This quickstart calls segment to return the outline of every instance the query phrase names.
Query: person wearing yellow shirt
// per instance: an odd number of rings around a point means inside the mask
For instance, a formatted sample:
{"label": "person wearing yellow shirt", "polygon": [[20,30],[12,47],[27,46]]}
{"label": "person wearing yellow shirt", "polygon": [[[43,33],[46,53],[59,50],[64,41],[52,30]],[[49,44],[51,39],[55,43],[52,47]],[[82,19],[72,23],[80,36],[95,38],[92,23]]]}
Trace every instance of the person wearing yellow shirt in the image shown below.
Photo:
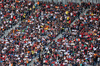
{"label": "person wearing yellow shirt", "polygon": [[91,15],[93,16],[95,14],[92,13]]}
{"label": "person wearing yellow shirt", "polygon": [[34,51],[30,51],[32,52],[33,55],[34,53]]}
{"label": "person wearing yellow shirt", "polygon": [[67,21],[68,20],[71,18],[67,17]]}
{"label": "person wearing yellow shirt", "polygon": [[69,11],[64,12],[68,15]]}
{"label": "person wearing yellow shirt", "polygon": [[33,10],[35,8],[34,4],[33,6]]}
{"label": "person wearing yellow shirt", "polygon": [[24,13],[23,17],[25,18],[26,13],[25,15]]}

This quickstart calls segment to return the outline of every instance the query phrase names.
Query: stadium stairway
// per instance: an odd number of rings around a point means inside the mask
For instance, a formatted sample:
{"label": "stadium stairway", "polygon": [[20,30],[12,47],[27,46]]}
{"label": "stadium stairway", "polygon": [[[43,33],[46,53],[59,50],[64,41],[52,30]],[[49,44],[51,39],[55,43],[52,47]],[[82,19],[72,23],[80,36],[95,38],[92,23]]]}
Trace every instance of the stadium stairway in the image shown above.
{"label": "stadium stairway", "polygon": [[[60,33],[54,40],[57,42],[58,39],[61,38],[62,38],[62,34]],[[71,27],[74,23],[74,22],[78,20],[78,18],[76,18],[70,25]],[[88,11],[88,10],[87,8],[84,12],[83,10],[83,13],[80,14],[82,15]],[[64,29],[67,30],[67,28]]]}
{"label": "stadium stairway", "polygon": [[[59,38],[62,38],[63,35],[61,33],[54,39],[55,41],[56,43]],[[71,27],[73,25],[75,21],[76,21],[80,18],[76,18],[70,25]],[[86,14],[86,13],[89,9],[90,8],[86,9],[87,10],[83,11],[83,13],[81,13],[81,15]],[[92,65],[84,65],[87,66],[94,66]],[[99,66],[97,63],[95,66]],[[67,30],[67,28],[64,29]],[[48,47],[50,45],[49,43]],[[67,65],[70,66],[70,64]],[[43,66],[44,66],[44,65],[43,64]]]}
{"label": "stadium stairway", "polygon": [[0,38],[2,38],[6,37],[11,30],[16,28],[17,27],[18,27],[21,22],[21,19],[19,19],[20,21],[14,26],[8,30],[5,31],[5,34]]}

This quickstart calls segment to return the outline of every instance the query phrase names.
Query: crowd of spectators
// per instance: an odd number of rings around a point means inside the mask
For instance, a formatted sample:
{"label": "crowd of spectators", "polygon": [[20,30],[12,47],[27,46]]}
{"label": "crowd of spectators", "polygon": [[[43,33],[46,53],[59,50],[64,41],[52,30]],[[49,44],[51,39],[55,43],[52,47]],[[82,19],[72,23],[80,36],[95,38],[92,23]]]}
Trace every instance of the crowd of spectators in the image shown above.
{"label": "crowd of spectators", "polygon": [[91,65],[96,66],[97,62],[99,64],[98,65],[99,66],[100,64],[100,63],[99,63],[98,62],[100,62],[100,51],[99,52],[100,48],[100,4],[92,4],[90,8],[87,12],[82,15],[81,14],[78,20],[74,22],[74,24],[66,29],[65,32],[61,33],[63,34],[63,37],[58,39],[57,42],[53,41],[50,45],[51,46],[45,47],[45,48],[43,53],[41,57],[38,58],[44,58],[42,59],[44,60],[38,59],[46,65],[57,66],[68,66],[66,65],[70,64],[70,66],[78,66]]}
{"label": "crowd of spectators", "polygon": [[[92,38],[85,37],[83,38],[79,37],[84,35],[86,31],[88,33],[84,36],[86,36],[92,31],[98,35],[100,33],[97,28],[99,24],[98,23],[98,22],[100,18],[99,10],[99,6],[94,5],[92,6],[91,7],[89,11],[86,16],[85,14],[80,17],[79,16],[82,11],[87,8],[92,4],[88,3],[83,3],[80,5],[77,3],[69,3],[65,5],[64,5],[61,3],[57,4],[48,2],[39,2],[33,3],[35,2],[26,1],[22,2],[18,1],[14,2],[13,1],[6,3],[5,7],[3,6],[1,9],[1,16],[6,14],[2,12],[7,12],[12,15],[1,18],[2,24],[1,22],[2,27],[5,27],[5,29],[6,31],[9,27],[10,25],[10,28],[18,22],[18,18],[20,19],[21,17],[21,22],[17,28],[16,26],[15,30],[13,29],[7,36],[3,38],[3,41],[0,41],[0,63],[3,65],[9,65],[11,66],[12,64],[15,65],[15,64],[20,65],[26,65],[33,60],[34,57],[38,56],[39,58],[35,64],[42,65],[44,64],[49,65],[57,64],[66,65],[69,63],[74,64],[80,62],[79,64],[83,63],[83,61],[86,63],[87,63],[87,58],[93,59],[88,56],[89,54],[86,52],[91,52],[87,49],[90,48],[91,50],[91,51],[98,52],[93,50],[98,47],[98,45],[99,41],[94,41],[98,38],[99,39],[99,36],[96,36],[93,34],[89,36]],[[53,39],[60,33],[63,32],[65,28],[68,28],[68,32],[67,30],[63,35],[65,36],[59,40],[56,43]],[[79,20],[75,22],[73,26],[71,27],[70,28],[70,23],[77,18],[78,16]],[[76,35],[70,34],[73,33],[71,30],[75,31]],[[90,22],[91,20],[95,22],[92,23]],[[48,44],[51,43],[51,44],[48,48]],[[99,11],[93,11],[97,9]],[[92,15],[90,15],[90,10],[91,12]],[[82,53],[86,54],[83,56],[82,56],[83,54]],[[6,5],[9,6],[10,7],[6,7]],[[75,41],[71,41],[74,39],[75,39]],[[96,15],[93,14],[98,14],[98,16]],[[5,26],[6,24],[8,26],[6,27]],[[91,48],[91,46],[93,46],[92,49]],[[82,60],[85,58],[86,60]],[[10,8],[11,5],[12,8]],[[79,47],[83,46],[82,47],[82,48]],[[83,57],[82,58],[82,59],[79,58]],[[95,27],[95,32],[94,30]],[[83,33],[82,35],[80,34]],[[94,43],[97,42],[96,44]],[[95,7],[97,8],[94,8]],[[90,19],[91,18],[93,19]],[[11,20],[13,21],[10,21]],[[88,41],[90,42],[87,42]],[[95,46],[97,47],[94,47]],[[79,57],[80,56],[82,57]]]}
{"label": "crowd of spectators", "polygon": [[23,17],[25,12],[26,15],[27,14],[31,11],[29,10],[32,5],[27,2],[29,1],[22,2],[24,1],[16,1],[18,0],[14,1],[16,0],[13,0],[9,1],[0,1],[0,37],[2,37],[5,33],[5,31],[11,28],[19,22],[22,17],[24,18],[26,17]]}

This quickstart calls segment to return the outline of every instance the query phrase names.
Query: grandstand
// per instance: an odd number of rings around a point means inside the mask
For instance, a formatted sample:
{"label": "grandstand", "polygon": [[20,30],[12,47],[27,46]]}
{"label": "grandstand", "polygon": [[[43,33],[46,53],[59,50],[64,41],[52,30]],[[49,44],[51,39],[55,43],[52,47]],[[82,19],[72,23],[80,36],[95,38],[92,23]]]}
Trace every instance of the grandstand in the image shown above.
{"label": "grandstand", "polygon": [[100,0],[0,0],[0,66],[100,66],[100,19]]}

